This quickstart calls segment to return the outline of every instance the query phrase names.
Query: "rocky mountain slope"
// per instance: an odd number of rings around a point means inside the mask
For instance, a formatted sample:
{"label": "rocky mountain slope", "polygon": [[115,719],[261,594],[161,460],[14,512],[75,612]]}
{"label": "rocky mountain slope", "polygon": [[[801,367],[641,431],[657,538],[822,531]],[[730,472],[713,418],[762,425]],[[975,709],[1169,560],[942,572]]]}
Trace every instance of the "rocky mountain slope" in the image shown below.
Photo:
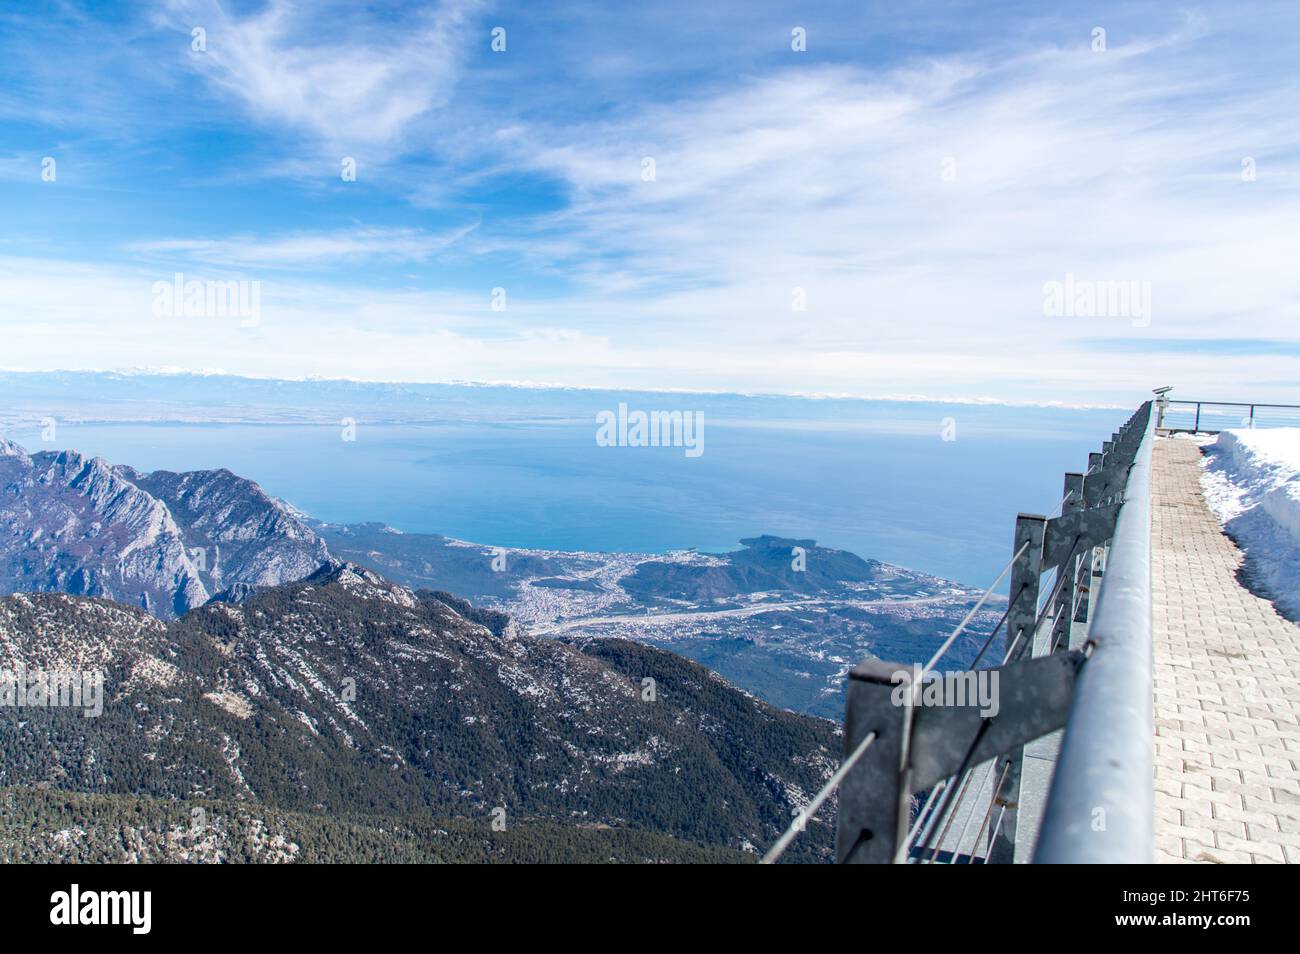
{"label": "rocky mountain slope", "polygon": [[226,470],[180,474],[164,472],[145,474],[72,451],[29,453],[0,438],[0,593],[55,592],[102,597],[141,607],[163,618],[174,618],[229,589],[274,585],[308,575],[329,558],[324,543],[282,504],[265,495],[257,485]]}
{"label": "rocky mountain slope", "polygon": [[[411,592],[355,565],[336,563],[301,581],[257,591],[240,605],[212,602],[166,625],[139,611],[101,600],[44,594],[0,598],[0,657],[7,667],[79,668],[92,663],[106,670],[103,714],[93,719],[69,709],[0,709],[0,786],[40,787],[167,800],[216,800],[339,819],[460,819],[476,831],[538,822],[652,833],[699,845],[747,851],[768,844],[836,766],[841,743],[834,724],[773,709],[678,655],[623,640],[599,640],[580,648],[563,640],[494,633],[431,592]],[[832,809],[827,809],[798,842],[797,857],[820,860],[830,851]]]}

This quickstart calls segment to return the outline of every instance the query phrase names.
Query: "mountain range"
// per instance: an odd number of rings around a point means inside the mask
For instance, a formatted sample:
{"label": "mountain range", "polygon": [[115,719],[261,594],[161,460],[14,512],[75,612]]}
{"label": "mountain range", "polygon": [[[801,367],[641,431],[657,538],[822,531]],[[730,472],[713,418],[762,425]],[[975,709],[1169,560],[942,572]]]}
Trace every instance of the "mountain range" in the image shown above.
{"label": "mountain range", "polygon": [[[463,602],[462,612],[494,629],[579,639],[626,638],[660,646],[697,660],[777,706],[839,719],[846,670],[869,654],[906,661],[927,657],[969,608],[977,594],[949,581],[821,546],[812,540],[763,535],[742,540],[742,549],[723,553],[680,551],[664,554],[581,552],[492,547],[430,534],[407,534],[384,524],[334,524],[313,519],[228,470],[144,473],[72,451],[29,453],[0,438],[0,592],[60,592],[105,598],[139,607],[167,621],[216,599],[236,603],[255,590],[303,578],[336,558],[353,562],[413,589],[428,588]],[[996,618],[996,598],[952,651],[952,660],[966,663],[978,652],[980,630]]]}
{"label": "mountain range", "polygon": [[[228,470],[145,473],[71,451],[32,453],[0,438],[0,593],[0,664],[0,671],[96,670],[105,673],[103,712],[94,719],[60,707],[0,710],[0,857],[15,860],[753,860],[834,770],[840,752],[843,673],[869,653],[905,660],[927,656],[976,596],[955,584],[796,538],[756,535],[730,553],[596,553],[492,547],[375,524],[337,525],[313,519]],[[797,841],[790,858],[824,861],[832,850],[829,808]],[[967,660],[977,649],[982,618],[952,654]],[[184,818],[199,806],[209,828],[192,832]],[[50,792],[77,793],[74,800],[50,800]]]}
{"label": "mountain range", "polygon": [[324,543],[283,504],[266,495],[257,485],[224,469],[181,474],[162,471],[146,474],[71,451],[29,453],[0,437],[0,592],[57,592],[106,598],[142,608],[164,619],[173,619],[226,591],[271,586],[308,576],[330,558]]}
{"label": "mountain range", "polygon": [[[171,819],[179,824],[197,801],[346,821],[369,831],[394,818],[428,837],[384,847],[439,858],[438,819],[481,841],[516,824],[548,826],[556,839],[568,828],[639,832],[743,855],[769,843],[835,768],[841,744],[834,723],[781,711],[735,688],[706,669],[669,652],[618,639],[578,647],[564,640],[496,634],[429,591],[413,592],[352,564],[334,562],[301,581],[257,590],[239,605],[216,601],[167,624],[139,609],[100,599],[56,594],[23,594],[0,598],[0,670],[104,671],[103,713],[94,719],[68,708],[10,708],[0,713],[0,786],[143,799],[150,805],[172,803]],[[802,836],[797,856],[808,861],[827,858],[832,839],[828,813]]]}

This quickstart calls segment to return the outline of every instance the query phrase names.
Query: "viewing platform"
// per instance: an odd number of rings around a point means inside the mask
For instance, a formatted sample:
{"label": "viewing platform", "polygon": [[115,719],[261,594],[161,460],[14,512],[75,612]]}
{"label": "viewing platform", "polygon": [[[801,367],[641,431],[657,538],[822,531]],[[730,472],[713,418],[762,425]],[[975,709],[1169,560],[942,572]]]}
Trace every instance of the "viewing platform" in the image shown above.
{"label": "viewing platform", "polygon": [[1243,554],[1222,529],[1201,493],[1201,451],[1195,440],[1158,436],[1153,447],[1152,490],[1152,585],[1155,728],[1155,861],[1179,863],[1300,863],[1300,627],[1279,616],[1272,603],[1250,592],[1239,580]]}
{"label": "viewing platform", "polygon": [[[924,666],[867,658],[849,672],[843,763],[763,858],[776,861],[810,816],[838,789],[837,860],[848,863],[1290,863],[1300,861],[1300,629],[1280,613],[1264,592],[1292,605],[1294,505],[1293,432],[1264,440],[1256,428],[1300,428],[1300,406],[1172,400],[1161,387],[1088,460],[1087,471],[1066,473],[1056,514],[1016,516],[1010,561]],[[945,654],[1004,579],[1008,604],[972,662],[954,671],[943,666]],[[1241,491],[1221,489],[1225,469],[1267,493],[1267,534],[1242,529]],[[1238,429],[1220,440],[1208,473],[1202,466],[1202,444],[1225,429]],[[1251,565],[1220,522],[1224,518],[1250,550]]]}

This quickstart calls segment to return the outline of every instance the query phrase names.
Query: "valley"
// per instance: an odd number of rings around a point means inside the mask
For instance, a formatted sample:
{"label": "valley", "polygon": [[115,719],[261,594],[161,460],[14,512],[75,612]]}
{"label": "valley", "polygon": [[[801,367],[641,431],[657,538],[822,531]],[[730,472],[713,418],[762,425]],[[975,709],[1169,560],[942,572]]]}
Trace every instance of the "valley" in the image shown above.
{"label": "valley", "polygon": [[[411,586],[447,587],[479,604],[502,610],[530,633],[583,643],[602,638],[629,639],[666,648],[697,661],[777,706],[834,719],[842,718],[843,682],[848,669],[867,656],[909,662],[927,659],[980,596],[976,591],[938,578],[816,546],[815,541],[766,536],[747,539],[739,551],[717,554],[682,551],[665,555],[580,553],[492,548],[425,534],[404,534],[384,525],[313,525],[332,551]],[[995,596],[949,653],[954,667],[971,662],[1003,606]],[[803,570],[792,569],[794,549],[802,550]]]}

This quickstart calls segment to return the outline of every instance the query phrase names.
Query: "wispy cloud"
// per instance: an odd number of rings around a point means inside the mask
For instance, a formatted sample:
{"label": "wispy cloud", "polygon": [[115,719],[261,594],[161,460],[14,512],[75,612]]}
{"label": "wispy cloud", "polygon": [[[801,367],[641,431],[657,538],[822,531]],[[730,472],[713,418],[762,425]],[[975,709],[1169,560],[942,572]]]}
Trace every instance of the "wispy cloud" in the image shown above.
{"label": "wispy cloud", "polygon": [[244,107],[254,121],[263,124],[284,124],[344,149],[388,145],[399,139],[413,120],[444,103],[455,84],[467,46],[463,33],[482,4],[476,0],[449,0],[390,19],[376,19],[353,2],[302,3],[274,0],[259,11],[241,16],[214,0],[173,0],[168,4],[167,23],[205,30],[206,49],[192,53],[190,63],[199,74]]}
{"label": "wispy cloud", "polygon": [[170,239],[129,243],[126,251],[157,260],[187,260],[226,267],[308,268],[345,263],[357,264],[370,261],[421,262],[452,246],[472,231],[475,226],[471,225],[438,234],[407,228],[358,228],[321,233],[305,232],[266,237],[252,235],[217,239]]}
{"label": "wispy cloud", "polygon": [[[1248,320],[1257,334],[1294,335],[1300,275],[1287,265],[1293,223],[1300,209],[1300,124],[1287,88],[1266,81],[1224,97],[1211,68],[1217,50],[1194,22],[1172,33],[1091,51],[1085,31],[1072,46],[1030,50],[1011,61],[967,55],[883,74],[859,68],[790,66],[713,97],[647,110],[619,123],[527,127],[511,133],[516,160],[569,182],[575,201],[517,236],[520,255],[546,256],[598,296],[637,297],[645,323],[613,333],[615,343],[632,348],[671,336],[685,353],[738,343],[771,348],[770,374],[785,377],[798,364],[825,384],[871,386],[901,367],[910,375],[971,386],[977,379],[1033,377],[1040,362],[1107,327],[1118,334],[1216,334],[1229,321]],[[1155,300],[1152,331],[1106,317],[1069,322],[1043,316],[1043,285],[1070,272],[1097,280],[1149,282]],[[1089,371],[1066,360],[1053,376],[1065,386],[1085,387]],[[1266,153],[1257,182],[1242,182],[1242,159]],[[643,156],[654,160],[654,181],[643,181]],[[805,312],[791,308],[796,288],[808,303]]]}

